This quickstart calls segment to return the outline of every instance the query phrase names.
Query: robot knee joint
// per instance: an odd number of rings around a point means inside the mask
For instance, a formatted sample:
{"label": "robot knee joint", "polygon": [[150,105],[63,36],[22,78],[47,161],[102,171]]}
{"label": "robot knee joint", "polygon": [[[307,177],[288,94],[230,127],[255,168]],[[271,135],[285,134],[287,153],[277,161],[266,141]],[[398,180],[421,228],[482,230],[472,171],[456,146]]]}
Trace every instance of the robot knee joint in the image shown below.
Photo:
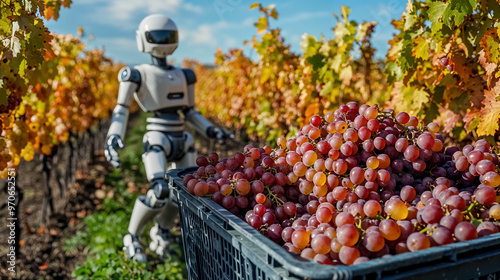
{"label": "robot knee joint", "polygon": [[161,179],[152,181],[151,188],[153,191],[156,198],[160,200],[163,200],[169,197],[170,191],[168,185],[165,180]]}

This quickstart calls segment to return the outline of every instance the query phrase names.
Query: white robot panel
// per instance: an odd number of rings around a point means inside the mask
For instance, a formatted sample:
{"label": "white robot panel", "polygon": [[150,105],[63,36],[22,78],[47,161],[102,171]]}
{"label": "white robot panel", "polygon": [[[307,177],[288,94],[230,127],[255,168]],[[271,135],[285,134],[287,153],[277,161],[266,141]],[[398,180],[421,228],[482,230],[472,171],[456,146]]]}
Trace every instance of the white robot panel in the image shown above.
{"label": "white robot panel", "polygon": [[134,67],[139,71],[141,78],[141,86],[134,96],[142,110],[148,112],[156,111],[167,108],[172,109],[178,109],[188,107],[190,106],[190,98],[188,92],[188,86],[185,75],[182,69],[173,68],[166,70],[154,65],[144,64]]}

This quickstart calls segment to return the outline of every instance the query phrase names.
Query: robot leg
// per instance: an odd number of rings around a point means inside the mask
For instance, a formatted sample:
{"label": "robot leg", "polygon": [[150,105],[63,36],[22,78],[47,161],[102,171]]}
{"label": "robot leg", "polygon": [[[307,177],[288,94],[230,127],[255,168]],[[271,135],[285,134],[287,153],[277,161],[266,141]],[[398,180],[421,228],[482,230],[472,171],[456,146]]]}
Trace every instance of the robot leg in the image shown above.
{"label": "robot leg", "polygon": [[149,222],[165,208],[170,196],[168,186],[164,178],[166,163],[166,159],[165,152],[170,150],[170,146],[167,139],[163,133],[151,131],[146,134],[144,138],[144,148],[145,152],[142,156],[147,175],[147,179],[151,182],[151,186],[146,196],[139,196],[135,203],[128,229],[129,233],[124,239],[124,249],[129,256],[139,261],[145,262],[146,258],[143,252],[142,246],[140,244],[140,238],[147,223]]}
{"label": "robot leg", "polygon": [[[171,193],[165,206],[157,217],[156,219],[157,223],[151,230],[150,234],[152,239],[150,246],[150,249],[154,251],[161,256],[165,256],[166,250],[169,244],[164,241],[170,239],[170,233],[169,231],[173,226],[178,213],[178,206],[176,197]],[[189,133],[185,132],[184,137],[185,141],[184,146],[184,156],[180,159],[172,164],[176,168],[181,168],[196,165],[196,152],[194,148],[194,139]]]}

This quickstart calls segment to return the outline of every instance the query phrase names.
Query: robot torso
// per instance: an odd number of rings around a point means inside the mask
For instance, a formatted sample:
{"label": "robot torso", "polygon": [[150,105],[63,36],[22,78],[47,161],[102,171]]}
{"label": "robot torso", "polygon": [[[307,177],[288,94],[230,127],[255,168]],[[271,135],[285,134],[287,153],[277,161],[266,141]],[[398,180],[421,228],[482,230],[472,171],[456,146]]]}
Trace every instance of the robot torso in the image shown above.
{"label": "robot torso", "polygon": [[135,99],[143,111],[148,112],[161,111],[170,112],[174,112],[180,109],[194,106],[194,82],[187,80],[191,77],[182,69],[171,67],[166,69],[150,64],[143,64],[133,67],[140,72],[140,86],[134,94]]}

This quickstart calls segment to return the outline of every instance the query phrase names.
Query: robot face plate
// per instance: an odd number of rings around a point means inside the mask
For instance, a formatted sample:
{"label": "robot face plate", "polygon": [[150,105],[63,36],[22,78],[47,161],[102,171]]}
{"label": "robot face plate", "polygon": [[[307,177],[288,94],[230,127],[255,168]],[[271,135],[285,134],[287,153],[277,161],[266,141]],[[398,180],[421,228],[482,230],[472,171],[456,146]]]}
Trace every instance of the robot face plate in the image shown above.
{"label": "robot face plate", "polygon": [[177,44],[178,42],[178,36],[177,31],[173,30],[153,30],[151,31],[146,31],[145,34],[146,41],[149,43],[158,44]]}

